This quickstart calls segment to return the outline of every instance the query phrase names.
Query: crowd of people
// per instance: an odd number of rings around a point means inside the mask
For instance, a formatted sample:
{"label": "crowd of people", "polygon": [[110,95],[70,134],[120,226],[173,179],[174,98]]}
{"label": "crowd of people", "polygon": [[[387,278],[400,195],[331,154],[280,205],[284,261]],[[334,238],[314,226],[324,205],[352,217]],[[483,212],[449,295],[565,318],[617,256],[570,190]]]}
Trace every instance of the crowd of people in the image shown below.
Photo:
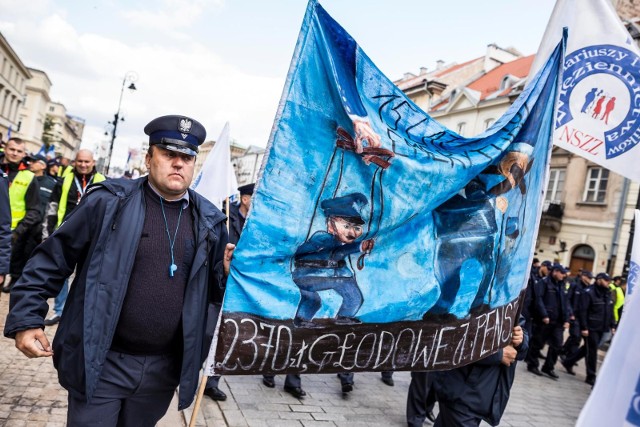
{"label": "crowd of people", "polygon": [[[165,414],[174,392],[179,385],[179,410],[192,404],[202,364],[206,357],[221,305],[232,255],[250,208],[254,185],[241,186],[239,203],[228,206],[228,216],[188,187],[193,177],[196,155],[207,134],[200,122],[184,116],[165,116],[152,120],[144,129],[150,145],[145,161],[149,176],[108,180],[96,170],[92,152],[80,149],[73,160],[26,155],[23,141],[11,138],[0,156],[0,282],[10,275],[11,279],[1,290],[12,295],[4,332],[27,357],[53,357],[61,385],[68,390],[68,426],[87,426],[99,419],[108,426],[153,426]],[[526,360],[529,372],[558,379],[554,369],[558,357],[569,375],[582,357],[586,360],[588,384],[596,382],[597,350],[614,330],[624,304],[624,284],[618,279],[584,270],[569,281],[567,269],[558,263],[534,261],[519,324],[513,328],[510,344],[489,357],[463,367],[435,373],[413,372],[407,399],[407,426],[422,426],[426,419],[438,426],[477,425],[483,420],[497,426],[506,407],[518,360]],[[299,374],[287,374],[283,390],[300,400],[306,396]],[[220,376],[209,377],[204,394],[214,400],[225,400],[227,396],[218,386]],[[354,373],[339,373],[342,394],[353,391]],[[43,328],[59,323],[52,345]],[[264,375],[261,382],[268,388],[276,387],[276,377]],[[393,372],[382,372],[381,381],[393,387]],[[49,298],[55,298],[52,316],[47,318]],[[438,417],[432,412],[437,400]],[[545,358],[540,352],[548,344]],[[568,328],[568,340],[562,342]]]}
{"label": "crowd of people", "polygon": [[[526,327],[531,337],[530,348],[526,358],[528,371],[539,376],[546,375],[555,380],[561,378],[554,369],[559,358],[562,365],[568,374],[575,375],[574,368],[583,357],[585,359],[586,375],[585,382],[593,386],[596,380],[597,356],[598,349],[607,343],[614,333],[623,311],[626,288],[626,280],[619,276],[612,278],[604,271],[595,275],[590,271],[580,269],[574,277],[569,277],[570,270],[560,264],[534,259],[527,288],[522,312],[526,320]],[[541,351],[546,344],[549,348],[544,356]],[[544,359],[544,363],[540,369],[540,359]]]}

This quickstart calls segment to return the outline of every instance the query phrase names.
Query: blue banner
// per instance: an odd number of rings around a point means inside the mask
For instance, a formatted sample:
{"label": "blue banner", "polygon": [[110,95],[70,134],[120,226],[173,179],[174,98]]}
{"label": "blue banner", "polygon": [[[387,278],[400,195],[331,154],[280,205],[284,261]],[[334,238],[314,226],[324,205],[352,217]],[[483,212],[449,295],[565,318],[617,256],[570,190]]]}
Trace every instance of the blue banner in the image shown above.
{"label": "blue banner", "polygon": [[313,0],[305,17],[249,216],[236,249],[227,286],[219,334],[215,370],[225,374],[443,369],[472,362],[507,345],[518,314],[518,300],[528,276],[550,153],[550,139],[561,46],[501,119],[479,136],[467,139],[435,122],[379,71],[353,39]]}

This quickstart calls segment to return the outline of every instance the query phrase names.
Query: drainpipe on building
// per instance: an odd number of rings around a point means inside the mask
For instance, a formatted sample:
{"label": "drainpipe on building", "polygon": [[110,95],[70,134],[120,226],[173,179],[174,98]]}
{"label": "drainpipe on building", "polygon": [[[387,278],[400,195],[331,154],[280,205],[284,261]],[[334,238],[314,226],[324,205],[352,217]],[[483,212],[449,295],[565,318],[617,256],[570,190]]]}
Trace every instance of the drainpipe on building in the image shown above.
{"label": "drainpipe on building", "polygon": [[616,256],[619,244],[619,238],[625,211],[629,188],[630,184],[630,180],[628,178],[624,178],[622,192],[618,209],[614,231],[608,259],[606,271],[613,276],[613,261]]}

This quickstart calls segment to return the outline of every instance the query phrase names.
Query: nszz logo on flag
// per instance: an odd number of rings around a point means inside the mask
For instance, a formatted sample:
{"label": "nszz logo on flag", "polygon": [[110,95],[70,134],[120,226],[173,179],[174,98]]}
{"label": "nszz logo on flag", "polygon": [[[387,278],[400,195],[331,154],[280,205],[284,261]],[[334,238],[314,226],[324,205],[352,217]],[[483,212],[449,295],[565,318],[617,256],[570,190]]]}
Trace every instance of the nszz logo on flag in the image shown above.
{"label": "nszz logo on flag", "polygon": [[591,154],[598,155],[600,150],[604,150],[607,159],[619,156],[631,149],[640,141],[640,57],[630,50],[614,45],[596,45],[586,47],[567,55],[558,107],[557,127],[560,131],[560,140]]}

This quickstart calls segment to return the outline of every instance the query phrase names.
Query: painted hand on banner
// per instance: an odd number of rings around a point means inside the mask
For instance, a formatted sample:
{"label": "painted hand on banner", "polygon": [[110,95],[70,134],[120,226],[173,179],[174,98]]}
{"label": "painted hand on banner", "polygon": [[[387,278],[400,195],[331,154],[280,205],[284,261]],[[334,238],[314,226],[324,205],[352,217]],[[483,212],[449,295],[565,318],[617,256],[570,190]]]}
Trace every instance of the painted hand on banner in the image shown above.
{"label": "painted hand on banner", "polygon": [[356,153],[360,154],[363,152],[364,142],[366,141],[368,147],[377,148],[381,147],[381,139],[379,135],[372,129],[370,124],[367,120],[354,119],[353,122],[354,129],[356,137],[354,142],[356,146]]}
{"label": "painted hand on banner", "polygon": [[[509,182],[514,189],[517,186],[524,175],[529,159],[529,155],[519,152],[513,151],[507,153],[500,162],[499,168],[500,172]],[[520,170],[518,176],[514,176],[512,168],[515,164]]]}
{"label": "painted hand on banner", "polygon": [[368,239],[361,242],[361,252],[368,254],[372,251],[375,243],[374,239]]}
{"label": "painted hand on banner", "polygon": [[54,354],[50,344],[43,330],[39,328],[35,328],[17,332],[15,338],[15,346],[24,354],[29,358],[44,357],[50,357]]}
{"label": "painted hand on banner", "polygon": [[233,253],[235,249],[235,245],[228,242],[225,248],[223,262],[224,274],[228,276],[230,271],[230,265],[233,255]]}

